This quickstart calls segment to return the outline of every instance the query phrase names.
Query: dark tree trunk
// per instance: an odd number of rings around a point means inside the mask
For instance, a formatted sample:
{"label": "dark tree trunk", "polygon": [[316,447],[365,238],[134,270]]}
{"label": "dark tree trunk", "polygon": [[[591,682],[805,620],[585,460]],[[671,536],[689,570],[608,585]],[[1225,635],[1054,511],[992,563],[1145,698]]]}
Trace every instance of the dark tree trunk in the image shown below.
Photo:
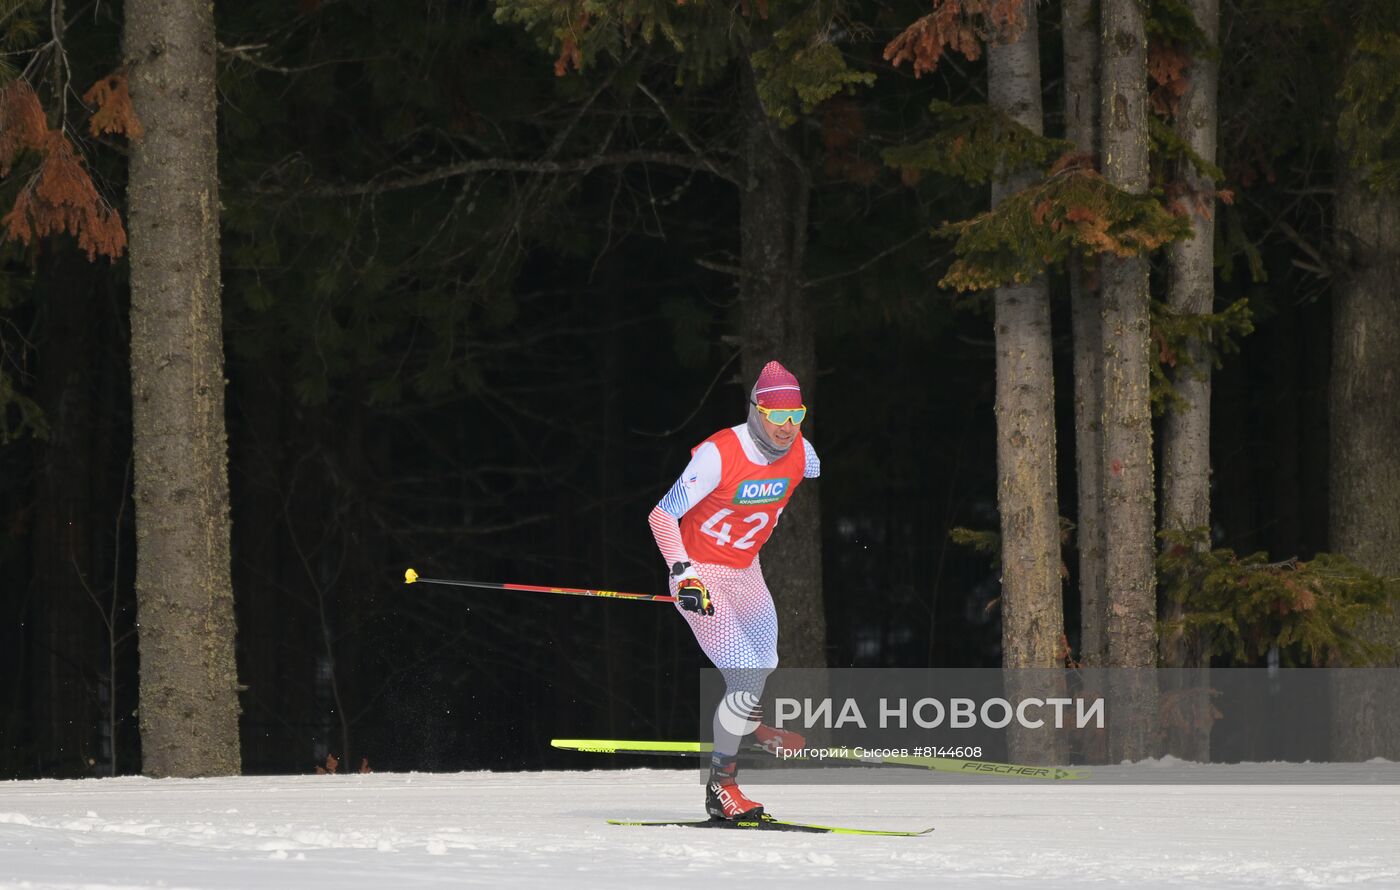
{"label": "dark tree trunk", "polygon": [[340,405],[334,414],[325,405],[299,406],[294,411],[303,437],[284,457],[282,489],[286,501],[285,530],[291,569],[283,596],[301,608],[305,623],[303,642],[312,660],[313,672],[310,685],[312,758],[319,766],[331,754],[347,769],[354,768],[354,753],[348,704],[356,666],[353,653],[342,638],[342,629],[352,625],[349,589],[362,575],[355,567],[353,531],[352,480],[358,478],[351,469],[353,444],[362,432],[356,409],[352,403]]}
{"label": "dark tree trunk", "polygon": [[100,287],[90,296],[99,360],[95,394],[98,411],[93,432],[94,454],[99,456],[93,499],[95,522],[94,566],[102,583],[94,586],[110,623],[104,623],[100,658],[106,695],[101,725],[107,771],[111,776],[139,771],[140,749],[136,716],[138,679],[134,578],[135,548],[132,498],[132,453],[127,290],[109,268],[100,272]]}
{"label": "dark tree trunk", "polygon": [[[1185,354],[1172,382],[1182,401],[1166,413],[1163,435],[1162,527],[1167,530],[1190,531],[1210,526],[1210,404],[1212,364],[1205,344],[1193,338],[1186,345]],[[1168,250],[1168,306],[1175,315],[1184,316],[1208,314],[1214,307],[1214,213],[1193,211],[1190,220],[1194,230],[1193,237],[1173,243]],[[1191,86],[1181,100],[1174,128],[1185,144],[1206,161],[1214,163],[1217,131],[1216,92],[1218,61],[1210,52],[1196,52],[1187,71]],[[1212,48],[1216,43],[1219,17],[1218,0],[1190,0],[1192,11]],[[1176,175],[1193,194],[1210,195],[1214,187],[1209,178],[1197,172],[1190,162],[1182,162]],[[1162,641],[1166,667],[1182,667],[1185,654],[1179,639]]]}
{"label": "dark tree trunk", "polygon": [[333,636],[328,648],[332,655],[338,697],[335,717],[339,730],[337,751],[347,771],[358,769],[363,758],[376,763],[387,751],[368,749],[366,739],[372,736],[365,721],[375,679],[366,663],[371,654],[365,647],[365,631],[375,610],[376,578],[386,577],[386,561],[383,551],[384,536],[377,527],[370,499],[386,462],[380,449],[381,439],[367,408],[368,399],[361,397],[326,421],[328,425],[343,425],[345,439],[328,469],[328,487],[345,500],[343,526],[337,530],[334,551],[344,554],[335,568],[329,589],[327,625]]}
{"label": "dark tree trunk", "polygon": [[[1369,570],[1388,577],[1400,576],[1400,437],[1400,304],[1394,285],[1400,278],[1400,195],[1374,191],[1363,180],[1362,171],[1345,168],[1339,178],[1336,221],[1340,252],[1351,261],[1335,287],[1333,307],[1333,340],[1330,394],[1331,463],[1329,524],[1331,549],[1350,557]],[[1339,687],[1334,726],[1334,756],[1345,761],[1376,757],[1400,758],[1400,689],[1375,682]],[[1380,642],[1400,645],[1400,617],[1393,612],[1368,620],[1362,634]]]}
{"label": "dark tree trunk", "polygon": [[[263,384],[245,387],[241,381],[258,376],[230,373],[229,416],[233,510],[241,520],[232,530],[232,579],[239,592],[236,613],[238,625],[245,629],[238,642],[239,673],[246,687],[241,723],[242,763],[250,773],[292,771],[311,762],[309,750],[300,751],[307,737],[296,738],[292,729],[294,715],[283,706],[294,690],[304,688],[315,672],[308,645],[299,647],[307,662],[300,666],[289,660],[284,638],[292,628],[304,625],[282,587],[283,490],[278,472],[283,435],[278,386]],[[299,764],[290,758],[296,753],[305,753]],[[311,710],[308,701],[301,713]]]}
{"label": "dark tree trunk", "polygon": [[1300,373],[1306,384],[1301,395],[1302,428],[1300,466],[1301,513],[1304,518],[1302,550],[1299,555],[1307,559],[1327,548],[1330,535],[1328,514],[1330,501],[1329,483],[1330,469],[1330,360],[1332,337],[1332,308],[1329,300],[1302,307],[1299,320],[1303,335],[1301,343],[1304,355]]}
{"label": "dark tree trunk", "polygon": [[1239,552],[1252,552],[1267,544],[1260,541],[1257,531],[1259,525],[1256,493],[1258,486],[1256,459],[1250,449],[1254,433],[1249,410],[1256,393],[1248,378],[1249,368],[1242,363],[1230,363],[1213,375],[1212,400],[1215,407],[1212,430],[1215,453],[1213,465],[1219,472],[1215,474],[1216,488],[1211,520],[1223,531],[1226,545]]}
{"label": "dark tree trunk", "polygon": [[[1101,306],[1095,283],[1080,256],[1074,256],[1069,265],[1074,352],[1075,456],[1077,483],[1077,517],[1078,585],[1081,610],[1080,661],[1089,666],[1100,666],[1107,660],[1106,609],[1104,589],[1104,559],[1102,457],[1102,404],[1103,400]],[[1098,8],[1092,0],[1065,0],[1062,10],[1062,25],[1065,74],[1066,136],[1080,152],[1095,155],[1097,143],[1099,41],[1094,13]]]}
{"label": "dark tree trunk", "polygon": [[[1056,445],[1052,340],[1048,285],[1043,275],[1027,285],[998,288],[995,295],[996,391],[998,504],[1002,539],[1002,582],[1001,599],[1003,668],[1053,668],[1059,667],[1064,632],[1059,519],[1056,479]],[[1024,4],[1027,25],[1016,41],[988,49],[989,104],[1037,134],[1043,131],[1037,15],[1033,1]],[[1059,672],[1014,670],[1006,675],[1007,693],[1014,701],[1031,697],[1054,698],[1064,694]],[[1009,732],[1010,756],[1017,761],[1058,762],[1054,735],[1026,730],[1013,722]],[[1004,170],[992,186],[993,206],[1036,180],[1034,170]]]}
{"label": "dark tree trunk", "polygon": [[101,756],[98,731],[105,712],[99,703],[108,670],[103,614],[109,608],[108,565],[97,563],[98,538],[111,532],[107,525],[97,529],[98,477],[106,462],[98,451],[96,395],[102,355],[96,342],[101,307],[93,304],[107,298],[96,277],[109,271],[106,263],[96,267],[63,240],[54,244],[40,260],[37,290],[42,294],[42,331],[36,398],[50,427],[47,438],[35,442],[35,489],[32,543],[33,587],[30,599],[31,659],[28,672],[32,685],[34,744],[41,776],[76,777],[91,775]]}
{"label": "dark tree trunk", "polygon": [[[1210,420],[1212,363],[1206,344],[1192,338],[1184,346],[1184,359],[1172,377],[1180,401],[1165,416],[1163,435],[1162,529],[1176,531],[1205,531],[1198,549],[1210,549]],[[1186,72],[1191,84],[1180,102],[1174,126],[1177,134],[1200,158],[1213,163],[1216,156],[1218,58],[1214,53],[1219,37],[1219,0],[1190,0],[1190,9],[1212,51],[1196,51]],[[1214,217],[1212,200],[1205,213],[1192,209],[1193,238],[1172,243],[1168,251],[1168,308],[1178,316],[1209,314],[1214,308]],[[1192,719],[1168,732],[1168,753],[1201,763],[1209,759],[1210,705],[1206,690],[1195,685],[1175,691],[1189,704]],[[1199,633],[1165,635],[1160,642],[1160,661],[1167,668],[1202,668],[1205,650]],[[1176,174],[1192,194],[1213,195],[1214,183],[1184,160]],[[1163,604],[1163,617],[1169,621],[1181,618],[1182,604],[1170,600]],[[1200,679],[1195,671],[1185,676]]]}
{"label": "dark tree trunk", "polygon": [[[1047,281],[1042,277],[1026,285],[998,288],[995,297],[996,389],[998,494],[1002,539],[1002,619],[1003,667],[1056,667],[1063,633],[1063,615],[1055,460],[1056,444],[1050,308]],[[988,58],[990,104],[1037,134],[1043,130],[1035,5],[1026,3],[1027,28],[1015,42],[990,48]],[[1034,171],[1007,171],[992,185],[992,204],[996,205],[1034,180]]]}
{"label": "dark tree trunk", "polygon": [[[304,447],[305,417],[298,415],[284,391],[250,372],[236,375],[231,400],[231,463],[235,470],[233,511],[241,520],[232,529],[234,581],[237,591],[237,625],[247,629],[239,638],[240,675],[247,687],[241,724],[242,761],[248,772],[302,772],[317,762],[314,733],[306,724],[316,710],[315,689],[318,656],[323,652],[315,606],[296,551],[290,545],[289,529],[296,516],[295,506],[308,500],[290,482],[304,462]],[[275,377],[282,366],[269,356]]]}
{"label": "dark tree trunk", "polygon": [[[1109,666],[1120,668],[1154,668],[1156,661],[1156,590],[1154,564],[1154,493],[1150,390],[1148,262],[1146,257],[1118,257],[1107,254],[1102,257],[1104,381],[1103,441],[1104,527],[1108,530],[1105,565]],[[1142,0],[1102,0],[1101,152],[1104,175],[1110,183],[1131,193],[1145,193],[1148,187],[1146,35]],[[1110,726],[1113,758],[1139,759],[1152,755],[1149,715],[1155,713],[1155,688],[1144,682],[1131,691],[1132,706],[1109,709],[1119,715],[1118,726]]]}
{"label": "dark tree trunk", "polygon": [[[742,365],[745,393],[767,361],[778,359],[797,376],[814,417],[820,413],[817,391],[814,327],[802,283],[810,184],[807,172],[785,132],[765,113],[755,89],[751,70],[744,76],[744,177],[740,186]],[[761,559],[779,617],[779,659],[784,667],[826,667],[826,632],[823,606],[819,482],[807,479],[783,513],[780,528],[765,547]],[[803,431],[811,435],[815,427],[809,421]]]}
{"label": "dark tree trunk", "polygon": [[140,631],[140,715],[144,772],[155,777],[236,774],[240,769],[230,538],[219,261],[219,200],[216,159],[215,39],[212,4],[154,0],[129,0],[125,7],[124,48],[134,109],[146,129],[144,138],[132,145],[128,193],[131,255],[133,427],[137,537],[137,590]]}
{"label": "dark tree trunk", "polygon": [[1274,319],[1269,338],[1270,367],[1275,404],[1271,406],[1273,453],[1270,487],[1270,514],[1273,518],[1269,550],[1277,558],[1301,555],[1301,444],[1302,440],[1300,388],[1306,384],[1302,369],[1304,359],[1298,322],[1299,308],[1288,307]]}

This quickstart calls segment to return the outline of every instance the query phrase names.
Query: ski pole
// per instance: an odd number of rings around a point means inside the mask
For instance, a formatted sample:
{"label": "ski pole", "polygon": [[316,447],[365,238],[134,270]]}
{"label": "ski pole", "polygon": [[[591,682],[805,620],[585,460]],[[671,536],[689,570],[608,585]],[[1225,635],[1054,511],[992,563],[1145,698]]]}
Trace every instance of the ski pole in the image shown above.
{"label": "ski pole", "polygon": [[655,595],[613,591],[503,583],[425,578],[419,576],[414,569],[408,568],[405,572],[405,584],[422,583],[462,587],[537,592],[567,595],[614,598],[645,601],[675,603],[677,598],[673,595]]}

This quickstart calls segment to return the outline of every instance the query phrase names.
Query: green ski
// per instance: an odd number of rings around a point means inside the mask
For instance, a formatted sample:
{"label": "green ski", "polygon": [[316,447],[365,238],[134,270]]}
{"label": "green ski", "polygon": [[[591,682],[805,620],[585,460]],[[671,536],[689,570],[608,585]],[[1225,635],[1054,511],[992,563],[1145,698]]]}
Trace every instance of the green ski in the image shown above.
{"label": "green ski", "polygon": [[693,820],[652,821],[607,820],[609,824],[623,826],[675,827],[767,831],[854,835],[911,837],[926,835],[933,831],[932,827],[918,831],[904,831],[865,829],[817,825],[784,821],[763,814],[758,817],[735,820],[713,819]]}
{"label": "green ski", "polygon": [[[967,775],[1002,776],[1053,781],[1087,779],[1091,774],[1090,770],[1081,768],[1051,767],[946,758],[912,756],[906,757],[894,756],[890,757],[860,756],[850,749],[835,747],[826,749],[825,758],[792,758],[803,763],[827,763],[831,761],[846,761],[855,765],[904,767]],[[555,739],[550,743],[556,748],[594,753],[697,757],[708,757],[712,747],[711,743],[686,741],[648,741],[585,739]],[[749,757],[774,755],[761,748],[752,745],[741,752]]]}

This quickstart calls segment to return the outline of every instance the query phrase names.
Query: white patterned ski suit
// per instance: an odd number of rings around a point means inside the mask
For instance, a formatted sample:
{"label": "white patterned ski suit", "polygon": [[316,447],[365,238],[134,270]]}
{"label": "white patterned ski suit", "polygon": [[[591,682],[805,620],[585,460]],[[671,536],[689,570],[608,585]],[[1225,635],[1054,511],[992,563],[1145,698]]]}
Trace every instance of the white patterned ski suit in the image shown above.
{"label": "white patterned ski suit", "polygon": [[[721,485],[724,469],[722,451],[709,439],[694,450],[690,463],[650,515],[650,525],[667,565],[689,561],[710,593],[715,615],[708,616],[678,608],[708,658],[725,676],[726,693],[713,718],[715,756],[732,755],[737,751],[741,736],[752,729],[761,715],[756,707],[767,676],[777,665],[777,615],[763,575],[757,545],[750,564],[742,567],[692,559],[683,540],[680,521]],[[747,461],[760,471],[765,464],[745,424],[732,428]],[[803,439],[802,478],[816,478],[820,473],[820,461],[810,443]],[[749,534],[734,541],[726,531],[720,543],[740,548]],[[737,720],[725,715],[727,707]],[[730,447],[731,457],[739,454]]]}

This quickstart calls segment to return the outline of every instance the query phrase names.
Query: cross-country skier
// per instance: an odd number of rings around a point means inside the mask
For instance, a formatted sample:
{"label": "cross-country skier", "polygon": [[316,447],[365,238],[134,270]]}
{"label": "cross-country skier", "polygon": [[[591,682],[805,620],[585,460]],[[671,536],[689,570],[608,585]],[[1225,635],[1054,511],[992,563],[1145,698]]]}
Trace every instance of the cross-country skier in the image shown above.
{"label": "cross-country skier", "polygon": [[705,807],[712,818],[736,819],[761,815],[763,806],[745,796],[736,783],[738,750],[742,735],[752,731],[759,743],[770,750],[803,747],[802,736],[760,724],[758,702],[767,676],[777,665],[777,615],[761,570],[759,553],[801,480],[820,474],[820,463],[813,447],[800,433],[806,410],[797,378],[775,360],[763,368],[752,391],[747,422],[715,433],[697,446],[681,476],[650,514],[650,526],[671,573],[681,612],[707,656],[724,675],[727,689],[713,719],[714,743]]}

